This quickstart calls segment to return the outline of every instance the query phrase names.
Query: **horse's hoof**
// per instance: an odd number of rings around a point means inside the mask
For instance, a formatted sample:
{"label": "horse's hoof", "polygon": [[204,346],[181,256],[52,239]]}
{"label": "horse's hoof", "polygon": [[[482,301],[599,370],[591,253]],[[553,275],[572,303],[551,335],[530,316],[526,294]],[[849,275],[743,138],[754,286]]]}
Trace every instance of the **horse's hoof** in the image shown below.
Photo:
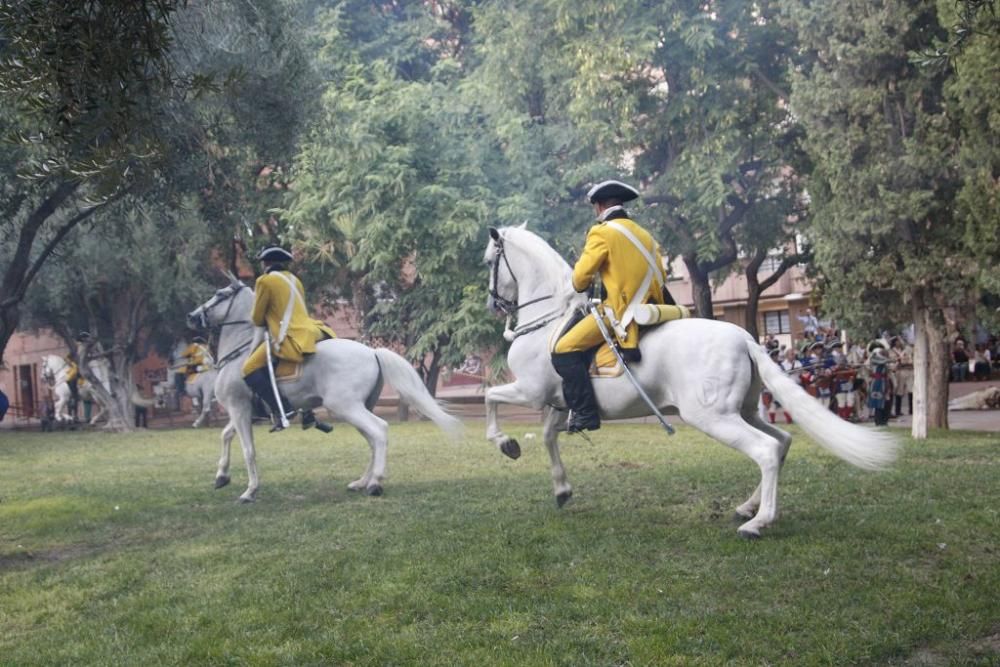
{"label": "horse's hoof", "polygon": [[568,491],[557,494],[556,501],[557,507],[561,509],[572,497],[572,491]]}
{"label": "horse's hoof", "polygon": [[381,485],[376,484],[371,486],[367,487],[366,491],[366,495],[371,496],[383,496],[383,489]]}
{"label": "horse's hoof", "polygon": [[738,511],[734,511],[732,518],[732,523],[742,524],[754,518],[755,514],[756,513],[747,515],[742,514]]}
{"label": "horse's hoof", "polygon": [[255,497],[250,497],[240,496],[238,500],[238,504],[251,504],[255,502]]}
{"label": "horse's hoof", "polygon": [[500,449],[503,454],[514,460],[518,459],[521,455],[521,450],[518,442],[513,439],[508,439],[500,445]]}
{"label": "horse's hoof", "polygon": [[219,489],[224,487],[228,485],[231,481],[229,476],[220,476],[215,479],[214,486],[215,489]]}
{"label": "horse's hoof", "polygon": [[738,529],[738,536],[745,540],[757,540],[761,538],[760,532],[755,529]]}

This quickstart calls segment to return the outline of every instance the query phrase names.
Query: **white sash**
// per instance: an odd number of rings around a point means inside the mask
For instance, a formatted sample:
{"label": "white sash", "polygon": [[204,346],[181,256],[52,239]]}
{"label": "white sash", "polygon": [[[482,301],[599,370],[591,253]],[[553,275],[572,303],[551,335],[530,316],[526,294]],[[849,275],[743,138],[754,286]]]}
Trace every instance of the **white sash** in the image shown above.
{"label": "white sash", "polygon": [[647,271],[639,288],[632,298],[624,311],[621,323],[622,332],[618,332],[621,338],[625,337],[625,328],[633,321],[635,308],[642,304],[654,280],[654,276],[659,276],[662,286],[662,268],[650,252],[634,234],[626,227],[610,219],[604,223],[625,236],[643,256],[647,263]]}
{"label": "white sash", "polygon": [[289,298],[280,325],[278,336],[272,345],[276,354],[285,339],[290,322],[292,311],[296,298],[305,306],[304,298],[299,292],[293,280],[279,272],[273,272],[288,284],[290,291]]}

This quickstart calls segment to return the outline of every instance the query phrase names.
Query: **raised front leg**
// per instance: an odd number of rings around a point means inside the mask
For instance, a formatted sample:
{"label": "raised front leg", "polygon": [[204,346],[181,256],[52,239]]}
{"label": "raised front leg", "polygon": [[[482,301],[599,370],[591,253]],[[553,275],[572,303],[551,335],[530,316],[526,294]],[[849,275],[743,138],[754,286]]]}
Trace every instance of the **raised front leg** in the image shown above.
{"label": "raised front leg", "polygon": [[486,438],[499,448],[502,453],[513,459],[519,458],[521,453],[519,444],[516,440],[503,433],[499,426],[498,419],[498,408],[499,404],[519,405],[529,407],[533,407],[539,403],[537,397],[527,394],[518,382],[489,388],[485,394],[487,434]]}
{"label": "raised front leg", "polygon": [[231,443],[233,438],[236,434],[236,429],[234,423],[230,420],[221,433],[221,443],[222,447],[217,469],[214,486],[217,489],[227,486],[230,482],[229,470],[230,460]]}
{"label": "raised front leg", "polygon": [[566,420],[566,413],[549,407],[544,415],[543,432],[543,438],[550,458],[552,479],[557,506],[561,508],[572,497],[572,488],[567,479],[564,467],[561,460],[558,441],[558,425]]}

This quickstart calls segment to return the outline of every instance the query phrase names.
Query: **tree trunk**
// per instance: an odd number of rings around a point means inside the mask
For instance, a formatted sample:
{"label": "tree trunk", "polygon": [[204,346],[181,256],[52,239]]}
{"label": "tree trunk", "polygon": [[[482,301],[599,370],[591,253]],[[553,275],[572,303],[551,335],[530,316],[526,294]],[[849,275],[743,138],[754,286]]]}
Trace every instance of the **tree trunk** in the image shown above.
{"label": "tree trunk", "polygon": [[927,410],[927,428],[949,429],[947,406],[949,395],[950,355],[948,341],[946,337],[944,319],[940,311],[929,309],[925,311],[927,318],[928,357]]}
{"label": "tree trunk", "polygon": [[124,386],[119,375],[121,364],[109,363],[110,369],[108,381],[111,389],[105,388],[88,364],[89,346],[85,346],[81,352],[78,366],[81,374],[91,384],[91,390],[95,395],[97,399],[105,408],[108,414],[108,422],[105,428],[117,432],[134,432],[131,409],[131,378],[127,378],[130,385]]}
{"label": "tree trunk", "polygon": [[912,437],[917,440],[923,440],[927,438],[928,425],[927,402],[928,372],[928,340],[922,304],[919,295],[915,295],[912,308],[915,334],[914,349],[914,362],[913,409],[911,431]]}
{"label": "tree trunk", "polygon": [[7,306],[0,306],[0,363],[3,363],[3,354],[10,339],[16,331],[20,321],[20,311],[18,303],[14,303]]}
{"label": "tree trunk", "polygon": [[701,270],[696,258],[685,256],[684,261],[687,268],[692,285],[692,294],[694,302],[695,316],[714,320],[712,292],[708,274]]}

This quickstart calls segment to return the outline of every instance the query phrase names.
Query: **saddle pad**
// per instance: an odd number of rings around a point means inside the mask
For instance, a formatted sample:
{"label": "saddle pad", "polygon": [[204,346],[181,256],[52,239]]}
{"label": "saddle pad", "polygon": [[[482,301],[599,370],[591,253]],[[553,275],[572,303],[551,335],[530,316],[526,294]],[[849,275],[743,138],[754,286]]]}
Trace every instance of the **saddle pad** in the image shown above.
{"label": "saddle pad", "polygon": [[302,363],[283,359],[280,359],[275,370],[275,377],[277,382],[289,382],[297,380],[301,378],[303,365]]}
{"label": "saddle pad", "polygon": [[594,360],[590,370],[590,377],[595,378],[617,377],[625,373],[615,354],[605,342],[597,349]]}

